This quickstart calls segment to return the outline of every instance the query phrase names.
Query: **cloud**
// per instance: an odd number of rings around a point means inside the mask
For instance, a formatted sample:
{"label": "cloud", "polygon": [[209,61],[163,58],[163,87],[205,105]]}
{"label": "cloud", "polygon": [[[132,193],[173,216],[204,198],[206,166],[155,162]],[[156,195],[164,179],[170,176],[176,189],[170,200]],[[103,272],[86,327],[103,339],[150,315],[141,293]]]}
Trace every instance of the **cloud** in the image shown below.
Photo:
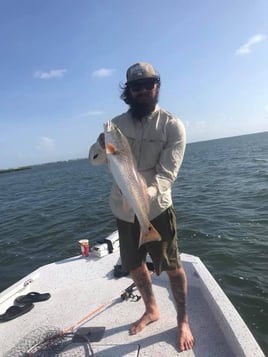
{"label": "cloud", "polygon": [[108,77],[113,75],[111,74],[113,74],[115,70],[114,69],[104,68],[100,68],[102,69],[94,70],[92,73],[92,77]]}
{"label": "cloud", "polygon": [[244,44],[236,50],[236,55],[246,55],[250,53],[252,49],[252,46],[265,40],[266,38],[266,36],[262,34],[258,34],[249,38],[245,44]]}
{"label": "cloud", "polygon": [[52,69],[47,72],[37,71],[34,74],[34,78],[42,79],[46,79],[59,78],[64,76],[64,74],[68,71],[65,69]]}
{"label": "cloud", "polygon": [[104,114],[105,114],[105,112],[101,110],[93,110],[88,112],[82,113],[79,115],[78,114],[78,118],[82,118],[90,116],[100,116]]}
{"label": "cloud", "polygon": [[39,143],[36,147],[36,148],[38,151],[47,152],[53,152],[55,148],[54,140],[48,137],[42,137],[39,142]]}

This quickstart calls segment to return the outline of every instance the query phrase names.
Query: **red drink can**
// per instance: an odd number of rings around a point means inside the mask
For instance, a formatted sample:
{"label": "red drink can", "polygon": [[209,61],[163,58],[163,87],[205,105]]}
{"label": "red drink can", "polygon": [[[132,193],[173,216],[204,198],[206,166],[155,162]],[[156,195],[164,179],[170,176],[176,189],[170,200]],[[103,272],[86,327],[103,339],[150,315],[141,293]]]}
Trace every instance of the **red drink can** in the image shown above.
{"label": "red drink can", "polygon": [[86,239],[82,239],[84,240],[80,240],[79,242],[82,256],[88,256],[89,254],[89,241]]}

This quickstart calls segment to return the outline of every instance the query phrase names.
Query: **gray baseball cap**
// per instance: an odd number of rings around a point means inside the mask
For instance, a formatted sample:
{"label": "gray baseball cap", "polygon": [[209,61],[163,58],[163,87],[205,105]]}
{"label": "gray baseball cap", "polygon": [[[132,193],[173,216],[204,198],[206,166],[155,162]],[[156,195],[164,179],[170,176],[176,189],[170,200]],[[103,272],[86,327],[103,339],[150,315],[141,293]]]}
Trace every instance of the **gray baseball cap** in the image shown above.
{"label": "gray baseball cap", "polygon": [[137,62],[139,63],[136,63],[130,67],[128,69],[126,73],[127,83],[142,79],[150,78],[154,78],[158,80],[160,79],[159,75],[151,64],[142,62]]}

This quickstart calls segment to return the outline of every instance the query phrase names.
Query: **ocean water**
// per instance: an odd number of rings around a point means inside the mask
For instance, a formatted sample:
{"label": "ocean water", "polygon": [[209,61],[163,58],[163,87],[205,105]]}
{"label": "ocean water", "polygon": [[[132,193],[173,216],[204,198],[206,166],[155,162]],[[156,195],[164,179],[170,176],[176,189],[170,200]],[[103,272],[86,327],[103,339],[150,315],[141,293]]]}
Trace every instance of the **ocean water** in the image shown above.
{"label": "ocean water", "polygon": [[[268,283],[267,279],[268,263],[268,132],[196,143],[187,145],[185,158],[173,190],[173,198],[177,216],[179,235],[179,247],[182,252],[196,255],[200,257],[238,310],[264,351],[268,356],[268,315],[267,311],[268,295]],[[91,245],[116,229],[115,222],[108,205],[108,196],[111,184],[111,177],[106,167],[92,167],[86,159],[54,163],[35,166],[28,170],[0,174],[0,292],[39,266],[58,260],[79,254],[78,239],[88,238]]]}

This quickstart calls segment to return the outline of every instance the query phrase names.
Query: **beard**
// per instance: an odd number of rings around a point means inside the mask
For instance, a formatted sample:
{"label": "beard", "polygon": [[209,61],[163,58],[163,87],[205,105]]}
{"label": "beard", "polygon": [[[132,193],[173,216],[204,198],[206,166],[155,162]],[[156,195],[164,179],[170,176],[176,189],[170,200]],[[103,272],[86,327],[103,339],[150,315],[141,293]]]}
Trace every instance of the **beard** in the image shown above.
{"label": "beard", "polygon": [[134,98],[131,95],[129,99],[130,110],[132,114],[136,119],[140,120],[144,117],[150,114],[154,111],[155,107],[158,102],[158,93],[157,91],[156,95],[152,96],[151,93],[145,93],[138,95]]}

